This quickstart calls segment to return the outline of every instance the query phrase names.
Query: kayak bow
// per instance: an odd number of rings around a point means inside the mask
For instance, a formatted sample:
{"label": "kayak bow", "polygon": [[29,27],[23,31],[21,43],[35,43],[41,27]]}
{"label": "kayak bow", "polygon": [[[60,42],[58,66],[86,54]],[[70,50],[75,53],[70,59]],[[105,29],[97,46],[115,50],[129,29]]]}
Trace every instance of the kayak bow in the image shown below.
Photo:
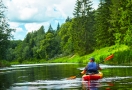
{"label": "kayak bow", "polygon": [[97,73],[99,74],[93,74],[87,75],[85,73],[82,77],[83,82],[84,81],[95,80],[101,79],[103,77],[103,73],[101,72]]}

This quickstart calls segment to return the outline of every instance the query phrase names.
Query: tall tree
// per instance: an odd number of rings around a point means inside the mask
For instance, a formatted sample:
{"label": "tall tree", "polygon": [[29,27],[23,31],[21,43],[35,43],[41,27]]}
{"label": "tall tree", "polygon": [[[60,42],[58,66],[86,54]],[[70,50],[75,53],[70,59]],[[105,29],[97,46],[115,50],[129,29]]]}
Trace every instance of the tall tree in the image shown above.
{"label": "tall tree", "polygon": [[9,25],[6,18],[4,14],[4,12],[6,8],[3,3],[2,0],[0,0],[0,54],[1,52],[0,56],[0,60],[3,59],[7,58],[5,57],[6,55],[5,56],[7,49],[7,48],[9,44],[9,39],[12,37],[11,32],[15,30],[14,29],[10,29]]}
{"label": "tall tree", "polygon": [[52,33],[48,33],[50,32],[46,33],[46,38],[43,40],[41,40],[40,45],[41,43],[40,48],[40,57],[43,58],[47,59],[48,60],[52,58],[57,54],[56,51],[57,42],[55,40],[55,35]]}
{"label": "tall tree", "polygon": [[62,53],[60,45],[61,41],[61,37],[59,35],[60,29],[61,27],[59,23],[58,22],[57,29],[55,32],[55,40],[57,43],[56,42],[57,45],[56,46],[57,54],[61,54]]}
{"label": "tall tree", "polygon": [[81,15],[80,16],[82,2],[79,0],[77,0],[75,6],[73,13],[74,17],[77,18],[75,17],[80,17]]}
{"label": "tall tree", "polygon": [[50,23],[48,30],[48,33],[54,33],[54,31]]}
{"label": "tall tree", "polygon": [[124,0],[126,1],[120,0],[121,7],[119,9],[121,13],[121,18],[119,20],[120,25],[121,23],[120,32],[122,36],[122,40],[123,42],[121,43],[126,44],[131,46],[132,44],[132,17],[131,19],[132,13],[132,1],[130,0]]}
{"label": "tall tree", "polygon": [[60,24],[58,22],[57,28],[57,32],[60,28]]}
{"label": "tall tree", "polygon": [[90,53],[92,50],[92,42],[91,44],[92,39],[91,38],[93,31],[92,26],[93,28],[93,20],[94,22],[93,15],[92,2],[89,0],[77,0],[75,7],[74,12],[73,14],[75,18],[72,21],[71,28],[72,38],[74,47],[75,53],[78,53],[80,55],[85,55],[86,53]]}
{"label": "tall tree", "polygon": [[68,16],[66,20],[64,21],[66,22],[70,22],[72,19]]}
{"label": "tall tree", "polygon": [[66,21],[63,25],[62,23],[60,30],[58,34],[59,34],[61,40],[60,44],[63,55],[69,55],[69,54],[73,53],[73,48],[72,41],[69,39],[71,39],[70,32],[70,26],[71,22]]}
{"label": "tall tree", "polygon": [[100,48],[113,45],[114,44],[113,33],[115,33],[111,31],[113,30],[109,31],[110,26],[111,28],[110,24],[109,19],[110,21],[110,13],[111,13],[109,9],[111,4],[111,0],[100,0],[99,8],[98,9],[95,14],[95,18],[96,16],[95,21],[96,22],[95,25],[96,32],[95,30],[96,44],[98,48]]}
{"label": "tall tree", "polygon": [[121,17],[121,13],[120,8],[122,7],[121,0],[111,0],[111,3],[110,10],[111,11],[110,18],[109,22],[110,20],[110,26],[112,26],[108,29],[115,34],[112,35],[115,37],[112,37],[116,39],[113,41],[117,44],[121,44],[123,40],[123,39],[120,27],[121,27],[121,23],[120,25],[119,21]]}
{"label": "tall tree", "polygon": [[41,35],[45,34],[45,31],[44,26],[41,26],[39,30],[37,32],[38,36]]}

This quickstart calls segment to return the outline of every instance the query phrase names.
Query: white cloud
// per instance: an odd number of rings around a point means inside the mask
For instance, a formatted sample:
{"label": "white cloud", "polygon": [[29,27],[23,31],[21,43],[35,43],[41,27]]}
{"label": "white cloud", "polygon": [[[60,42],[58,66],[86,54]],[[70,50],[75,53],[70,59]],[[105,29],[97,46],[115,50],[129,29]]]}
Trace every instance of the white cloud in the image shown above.
{"label": "white cloud", "polygon": [[11,28],[17,28],[19,25],[20,24],[15,22],[11,22],[9,23]]}
{"label": "white cloud", "polygon": [[33,15],[37,13],[37,8],[26,8],[28,7],[24,8],[23,9],[19,11],[21,21],[22,20],[32,19],[30,18],[33,17]]}
{"label": "white cloud", "polygon": [[16,22],[26,22],[24,23],[30,22],[28,23],[35,22],[43,22],[51,20],[54,18],[58,18],[62,17],[65,18],[70,15],[67,15],[73,11],[74,3],[75,5],[75,0],[70,1],[64,0],[47,0],[49,1],[45,0],[8,0],[8,2],[6,2],[6,4],[8,7],[8,17],[9,17],[11,21]]}
{"label": "white cloud", "polygon": [[21,26],[21,24],[14,22],[10,22],[9,25],[10,23],[10,28],[15,29],[15,31],[16,33],[21,32],[23,32],[23,28],[19,26]]}
{"label": "white cloud", "polygon": [[[67,16],[72,17],[73,17],[73,12],[76,1],[77,0],[3,0],[8,9],[8,12],[7,10],[6,15],[10,21],[9,23],[11,27],[16,29],[16,32],[14,33],[15,37],[19,39],[23,37],[24,38],[27,33],[32,31],[37,30],[43,25],[45,29],[45,31],[47,30],[50,24],[51,24],[53,28],[56,28],[59,21],[60,24],[64,22],[67,17]],[[93,7],[96,7],[97,6],[95,1],[100,1],[98,0],[92,0],[95,6]]]}
{"label": "white cloud", "polygon": [[28,32],[30,32],[38,30],[42,25],[43,24],[31,23],[27,23],[29,24],[25,24],[25,27]]}

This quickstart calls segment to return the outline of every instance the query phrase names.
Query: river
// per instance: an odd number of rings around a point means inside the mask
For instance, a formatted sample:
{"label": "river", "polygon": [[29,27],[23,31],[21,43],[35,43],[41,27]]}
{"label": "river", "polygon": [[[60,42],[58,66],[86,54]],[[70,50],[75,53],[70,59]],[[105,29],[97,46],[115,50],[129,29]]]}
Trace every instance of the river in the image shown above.
{"label": "river", "polygon": [[[12,67],[0,68],[0,90],[132,90],[132,74],[131,69],[132,71],[132,66],[114,65],[105,65],[101,64],[100,66],[102,69],[103,74],[103,78],[97,81],[89,82],[82,82],[81,75],[79,74],[83,69],[85,65],[81,64],[72,63],[66,64],[68,63],[46,63],[42,64],[32,64],[14,65],[10,66]],[[72,76],[78,76],[74,79],[67,79]]]}

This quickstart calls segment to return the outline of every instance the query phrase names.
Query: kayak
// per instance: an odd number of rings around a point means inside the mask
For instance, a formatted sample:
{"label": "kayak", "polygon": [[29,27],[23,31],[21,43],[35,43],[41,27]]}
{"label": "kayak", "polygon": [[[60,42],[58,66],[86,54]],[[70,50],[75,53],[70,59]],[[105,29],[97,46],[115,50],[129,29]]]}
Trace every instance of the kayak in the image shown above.
{"label": "kayak", "polygon": [[89,75],[84,74],[82,77],[83,82],[84,81],[95,80],[101,79],[103,77],[103,73],[101,72],[97,73],[99,74],[87,74]]}

